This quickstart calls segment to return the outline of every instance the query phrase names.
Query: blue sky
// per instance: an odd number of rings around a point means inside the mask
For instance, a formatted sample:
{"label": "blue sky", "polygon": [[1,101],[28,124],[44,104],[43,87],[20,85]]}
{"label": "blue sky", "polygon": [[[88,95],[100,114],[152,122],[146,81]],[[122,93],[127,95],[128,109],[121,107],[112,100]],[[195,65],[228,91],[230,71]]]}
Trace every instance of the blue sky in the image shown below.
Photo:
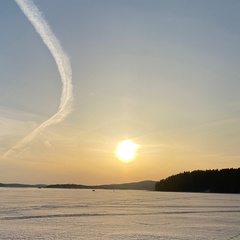
{"label": "blue sky", "polygon": [[[45,129],[30,143],[22,150],[0,161],[0,182],[71,182],[88,184],[133,181],[148,179],[158,180],[169,175],[187,170],[232,167],[239,167],[240,155],[239,145],[240,137],[240,77],[239,69],[240,51],[240,2],[232,0],[224,1],[202,1],[120,0],[69,0],[38,0],[33,1],[45,17],[70,59],[73,73],[74,111],[60,123]],[[40,124],[53,115],[58,109],[61,93],[62,84],[56,65],[50,53],[28,20],[14,1],[0,1],[0,27],[2,31],[0,46],[0,156],[4,154]],[[118,143],[126,139],[132,139],[140,146],[135,159],[130,164],[123,163],[116,159],[115,150]]]}

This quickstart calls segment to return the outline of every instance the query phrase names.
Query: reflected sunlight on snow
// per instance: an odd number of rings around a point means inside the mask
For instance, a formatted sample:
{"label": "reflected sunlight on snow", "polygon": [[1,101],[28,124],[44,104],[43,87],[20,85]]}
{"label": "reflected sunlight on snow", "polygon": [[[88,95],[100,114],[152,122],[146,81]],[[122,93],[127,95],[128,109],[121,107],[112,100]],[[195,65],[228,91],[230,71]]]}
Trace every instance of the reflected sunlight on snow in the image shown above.
{"label": "reflected sunlight on snow", "polygon": [[1,239],[74,239],[171,239],[180,239],[184,240],[189,239],[217,239],[221,240],[236,239],[240,239],[240,195],[222,194],[190,193],[174,193],[141,191],[107,190],[98,190],[94,191],[88,190],[32,189],[17,189],[1,188],[0,191],[0,233]]}

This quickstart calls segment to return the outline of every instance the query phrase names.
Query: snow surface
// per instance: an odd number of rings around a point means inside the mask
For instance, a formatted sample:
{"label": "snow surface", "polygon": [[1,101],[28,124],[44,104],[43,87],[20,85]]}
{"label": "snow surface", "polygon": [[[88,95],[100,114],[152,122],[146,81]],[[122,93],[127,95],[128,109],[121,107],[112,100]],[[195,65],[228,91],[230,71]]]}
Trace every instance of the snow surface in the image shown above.
{"label": "snow surface", "polygon": [[175,193],[142,191],[106,190],[98,190],[94,191],[88,190],[54,189],[32,189],[0,188],[0,239],[28,239],[69,240],[76,239],[93,240],[97,239],[112,240],[128,239],[139,240],[154,240],[158,239],[165,240],[184,240],[205,239],[209,240],[213,239],[222,240],[240,239],[240,195],[226,194],[192,193]]}

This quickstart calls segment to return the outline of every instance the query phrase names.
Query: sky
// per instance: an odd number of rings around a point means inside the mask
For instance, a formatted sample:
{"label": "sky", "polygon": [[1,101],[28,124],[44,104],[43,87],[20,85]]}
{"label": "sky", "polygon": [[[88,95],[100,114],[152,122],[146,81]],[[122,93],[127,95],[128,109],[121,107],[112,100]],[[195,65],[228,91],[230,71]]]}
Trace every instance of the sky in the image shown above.
{"label": "sky", "polygon": [[[49,125],[40,131],[25,146],[15,147],[27,136],[58,111],[63,87],[57,66],[51,53],[15,1],[0,1],[0,26],[1,32],[0,55],[0,183],[64,183],[91,184],[119,183],[146,180],[159,180],[180,172],[202,169],[240,168],[240,74],[239,70],[240,58],[240,2],[235,0],[74,0],[35,0],[34,3],[42,13],[69,58],[72,70],[73,102],[72,111],[56,124]],[[138,147],[134,161],[126,163],[116,158],[116,147],[121,141],[131,139]]]}

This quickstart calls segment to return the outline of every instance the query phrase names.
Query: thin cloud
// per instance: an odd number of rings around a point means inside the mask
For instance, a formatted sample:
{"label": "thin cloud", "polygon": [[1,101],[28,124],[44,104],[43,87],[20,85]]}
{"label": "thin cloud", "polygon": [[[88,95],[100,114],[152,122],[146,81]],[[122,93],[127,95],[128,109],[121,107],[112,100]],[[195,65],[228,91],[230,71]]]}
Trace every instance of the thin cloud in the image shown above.
{"label": "thin cloud", "polygon": [[5,153],[1,158],[5,158],[13,152],[17,152],[20,150],[30,142],[44,129],[49,126],[60,122],[73,110],[72,105],[73,96],[72,75],[72,71],[69,59],[67,55],[64,51],[59,41],[56,37],[45,19],[41,13],[38,9],[34,4],[32,0],[14,0],[31,23],[40,37],[51,53],[56,63],[62,82],[62,93],[59,108],[57,112],[51,117],[41,124],[28,135],[22,139],[19,143]]}

